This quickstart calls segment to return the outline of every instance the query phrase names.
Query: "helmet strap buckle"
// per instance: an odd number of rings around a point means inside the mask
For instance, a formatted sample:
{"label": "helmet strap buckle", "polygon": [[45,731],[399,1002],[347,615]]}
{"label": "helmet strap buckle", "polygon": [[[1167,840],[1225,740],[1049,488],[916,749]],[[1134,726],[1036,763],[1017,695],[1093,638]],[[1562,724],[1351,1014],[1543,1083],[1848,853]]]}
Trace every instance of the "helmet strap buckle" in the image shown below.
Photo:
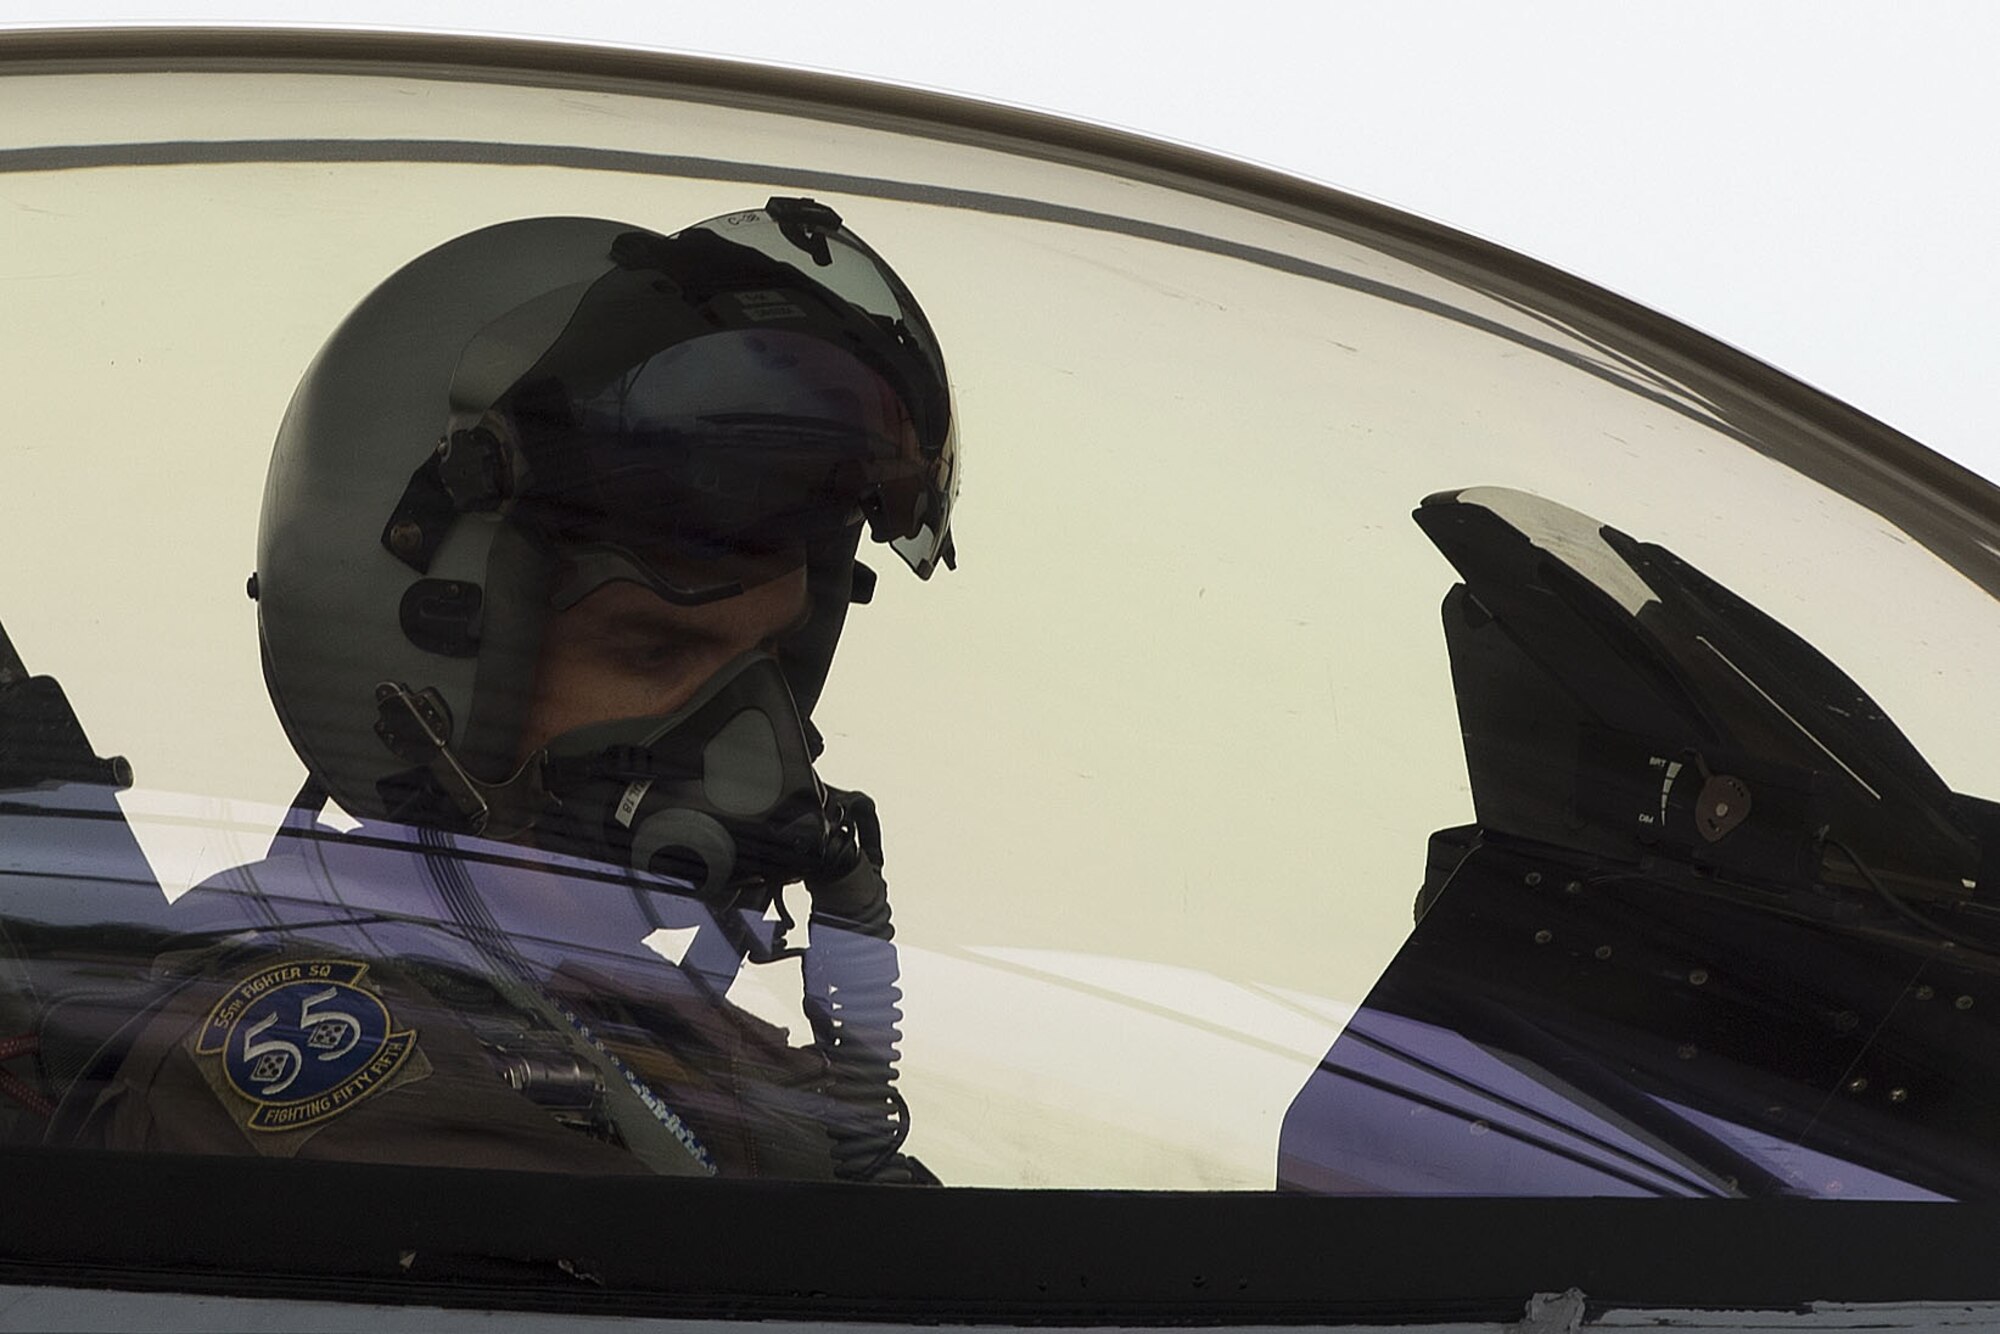
{"label": "helmet strap buckle", "polygon": [[466,769],[448,744],[452,723],[441,695],[433,688],[415,692],[402,683],[384,681],[378,685],[376,733],[391,752],[427,772],[470,832],[489,838],[510,839],[528,830],[555,803],[544,782],[545,751],[529,757],[512,776],[497,785],[481,781]]}

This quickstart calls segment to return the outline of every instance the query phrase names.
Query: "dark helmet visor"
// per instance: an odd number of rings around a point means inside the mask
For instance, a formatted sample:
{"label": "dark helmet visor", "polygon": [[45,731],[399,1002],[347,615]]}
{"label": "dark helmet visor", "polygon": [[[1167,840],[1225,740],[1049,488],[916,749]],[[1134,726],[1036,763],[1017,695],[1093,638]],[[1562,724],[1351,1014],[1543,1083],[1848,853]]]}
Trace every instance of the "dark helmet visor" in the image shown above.
{"label": "dark helmet visor", "polygon": [[[582,290],[558,334],[489,405],[507,435],[506,506],[511,517],[569,554],[578,578],[641,567],[647,583],[675,601],[703,601],[768,576],[794,555],[862,520],[924,578],[949,554],[949,514],[956,483],[956,446],[942,361],[926,321],[896,276],[825,209],[805,201],[773,201],[773,209],[726,215],[668,237],[634,231],[618,238],[606,273]],[[468,348],[468,366],[491,361]]]}

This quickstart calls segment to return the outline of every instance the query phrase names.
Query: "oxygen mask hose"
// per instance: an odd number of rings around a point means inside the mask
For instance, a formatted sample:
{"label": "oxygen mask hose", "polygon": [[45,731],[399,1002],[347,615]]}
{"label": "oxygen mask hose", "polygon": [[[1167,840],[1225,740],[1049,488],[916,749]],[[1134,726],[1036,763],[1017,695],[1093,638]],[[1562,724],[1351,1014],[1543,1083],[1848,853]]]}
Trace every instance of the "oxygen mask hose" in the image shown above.
{"label": "oxygen mask hose", "polygon": [[899,967],[882,860],[881,833],[873,802],[865,794],[828,789],[828,814],[833,828],[821,870],[805,878],[814,905],[809,920],[811,942],[802,962],[805,1012],[828,1063],[829,1124],[837,1179],[905,1184],[930,1177],[898,1152],[909,1131],[908,1107],[894,1086],[901,1034]]}

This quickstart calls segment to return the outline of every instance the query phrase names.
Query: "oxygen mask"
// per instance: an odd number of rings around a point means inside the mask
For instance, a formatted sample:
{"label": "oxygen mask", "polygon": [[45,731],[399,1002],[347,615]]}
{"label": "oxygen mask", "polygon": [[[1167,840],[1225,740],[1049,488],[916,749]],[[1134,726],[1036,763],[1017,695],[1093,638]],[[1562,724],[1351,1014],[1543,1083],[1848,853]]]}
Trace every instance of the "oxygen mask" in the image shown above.
{"label": "oxygen mask", "polygon": [[773,892],[791,882],[846,872],[861,854],[839,796],[823,786],[813,770],[806,730],[777,657],[758,649],[725,664],[685,705],[664,718],[623,719],[580,727],[550,741],[542,775],[553,806],[535,826],[534,841],[545,848],[685,881],[703,899],[716,903],[740,899],[750,890]]}

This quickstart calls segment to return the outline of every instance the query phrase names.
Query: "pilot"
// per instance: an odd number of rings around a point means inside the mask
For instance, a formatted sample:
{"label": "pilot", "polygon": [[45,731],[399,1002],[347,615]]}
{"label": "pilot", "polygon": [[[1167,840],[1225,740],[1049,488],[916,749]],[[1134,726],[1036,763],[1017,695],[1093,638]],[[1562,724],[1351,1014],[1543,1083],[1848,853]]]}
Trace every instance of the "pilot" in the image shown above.
{"label": "pilot", "polygon": [[[823,784],[812,765],[824,746],[811,720],[850,604],[869,601],[875,576],[857,557],[863,535],[892,548],[922,579],[950,561],[957,446],[944,366],[926,318],[897,276],[822,203],[777,198],[667,235],[609,220],[548,217],[504,223],[444,243],[386,279],[340,325],[305,374],[281,426],[265,494],[253,595],[272,703],[310,775],[268,858],[217,876],[176,903],[181,946],[158,959],[159,993],[64,1097],[51,1136],[111,1147],[595,1171],[929,1180],[900,1149],[909,1114],[894,1086],[900,1000],[879,825],[868,797]],[[743,969],[797,959],[809,1042],[729,1001]],[[793,944],[784,892],[801,884],[811,900],[809,946]]]}

